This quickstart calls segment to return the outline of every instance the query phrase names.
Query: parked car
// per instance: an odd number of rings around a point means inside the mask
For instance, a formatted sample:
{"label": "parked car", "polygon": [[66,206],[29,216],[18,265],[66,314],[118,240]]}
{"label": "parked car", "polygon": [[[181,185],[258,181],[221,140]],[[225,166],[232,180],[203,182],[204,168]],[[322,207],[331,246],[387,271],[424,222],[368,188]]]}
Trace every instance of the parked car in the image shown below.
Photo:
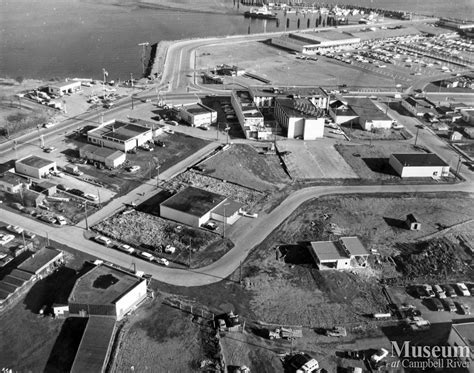
{"label": "parked car", "polygon": [[470,296],[471,294],[468,289],[466,285],[463,283],[456,283],[455,285],[457,289],[459,294],[463,296]]}
{"label": "parked car", "polygon": [[438,298],[442,299],[446,298],[446,294],[444,290],[442,289],[440,285],[434,285],[433,288],[433,290]]}
{"label": "parked car", "polygon": [[139,252],[138,254],[140,257],[149,261],[151,261],[155,260],[155,257],[147,252]]}
{"label": "parked car", "polygon": [[257,218],[258,216],[258,214],[256,213],[252,213],[244,211],[240,211],[240,214],[243,216],[253,218]]}
{"label": "parked car", "polygon": [[209,126],[201,125],[203,126],[198,127],[203,130],[207,131],[211,128]]}
{"label": "parked car", "polygon": [[[442,303],[439,299],[435,298],[431,298],[427,301],[429,302],[428,304],[431,309],[439,312],[444,311],[444,307]],[[447,297],[446,299],[448,299]]]}
{"label": "parked car", "polygon": [[56,221],[56,219],[52,216],[48,215],[44,215],[40,214],[36,217],[43,221],[50,224],[54,224]]}
{"label": "parked car", "polygon": [[451,298],[446,298],[442,300],[444,301],[443,302],[445,309],[449,311],[450,312],[456,312],[457,307],[456,306],[454,302]]}
{"label": "parked car", "polygon": [[465,315],[470,315],[470,306],[462,302],[455,302],[456,305],[459,313]]}
{"label": "parked car", "polygon": [[36,236],[36,234],[32,232],[26,231],[24,233],[25,237],[29,238],[30,239],[34,239]]}
{"label": "parked car", "polygon": [[173,120],[168,120],[164,122],[169,125],[178,126],[178,122]]}
{"label": "parked car", "polygon": [[203,227],[210,230],[216,230],[217,228],[217,224],[213,222],[208,222],[202,225],[202,227]]}
{"label": "parked car", "polygon": [[167,259],[163,258],[156,258],[157,263],[163,265],[167,266],[169,265],[169,261]]}
{"label": "parked car", "polygon": [[0,246],[3,246],[8,243],[14,240],[15,238],[15,236],[10,234],[4,235],[6,234],[0,234]]}
{"label": "parked car", "polygon": [[65,185],[61,184],[58,184],[57,187],[57,189],[63,191],[67,191],[68,189]]}
{"label": "parked car", "polygon": [[422,285],[421,285],[425,292],[427,297],[430,298],[436,297],[435,296],[435,294],[431,286],[432,285],[424,284]]}
{"label": "parked car", "polygon": [[82,196],[85,198],[92,201],[97,201],[99,200],[98,196],[95,195],[90,193],[86,193]]}
{"label": "parked car", "polygon": [[450,285],[447,284],[442,286],[446,293],[446,296],[449,297],[457,297],[457,295],[454,289],[451,285]]}
{"label": "parked car", "polygon": [[170,245],[166,245],[165,249],[164,250],[165,253],[169,253],[172,254],[176,252],[176,247]]}
{"label": "parked car", "polygon": [[173,134],[175,133],[172,129],[168,128],[164,128],[164,129],[163,131],[168,134]]}
{"label": "parked car", "polygon": [[20,234],[25,230],[19,226],[15,225],[9,225],[5,228],[9,231],[13,233]]}
{"label": "parked car", "polygon": [[84,192],[78,189],[74,189],[76,188],[72,189],[69,189],[67,192],[80,197],[84,197]]}
{"label": "parked car", "polygon": [[166,147],[165,143],[162,141],[158,139],[155,139],[154,142],[154,144],[160,147]]}
{"label": "parked car", "polygon": [[137,165],[134,165],[127,168],[128,173],[129,172],[135,172],[139,171],[141,167]]}
{"label": "parked car", "polygon": [[131,254],[133,254],[136,250],[132,247],[126,244],[120,244],[116,246],[117,249],[124,252]]}
{"label": "parked car", "polygon": [[51,147],[47,147],[43,149],[44,152],[49,153],[50,153],[56,150],[57,149],[53,146],[49,146]]}
{"label": "parked car", "polygon": [[60,215],[56,216],[56,218],[57,224],[61,225],[65,225],[67,224],[67,220],[63,216]]}
{"label": "parked car", "polygon": [[112,244],[112,241],[108,238],[104,236],[97,236],[93,239],[95,239],[95,241],[106,246],[108,246]]}

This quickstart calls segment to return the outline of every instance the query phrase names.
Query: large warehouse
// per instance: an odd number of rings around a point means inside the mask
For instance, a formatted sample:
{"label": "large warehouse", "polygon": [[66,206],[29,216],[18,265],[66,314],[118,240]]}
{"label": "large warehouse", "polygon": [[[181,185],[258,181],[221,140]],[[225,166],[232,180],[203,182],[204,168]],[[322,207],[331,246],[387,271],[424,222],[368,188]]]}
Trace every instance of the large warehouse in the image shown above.
{"label": "large warehouse", "polygon": [[139,124],[129,123],[117,120],[111,120],[113,121],[106,122],[95,128],[87,132],[88,141],[99,146],[102,146],[127,152],[153,139],[152,129],[148,127]]}
{"label": "large warehouse", "polygon": [[74,286],[68,301],[69,305],[69,311],[71,315],[92,316],[111,316],[119,320],[128,312],[145,299],[147,295],[147,287],[146,280],[138,277],[128,272],[106,265],[98,265],[78,279]]}
{"label": "large warehouse", "polygon": [[320,32],[316,32],[292,33],[272,38],[271,42],[275,45],[302,53],[313,53],[319,50],[328,48],[341,47],[353,45],[360,43],[360,37],[355,37],[349,33],[333,31],[322,31]]}
{"label": "large warehouse", "polygon": [[56,162],[52,161],[36,156],[29,156],[15,162],[15,171],[20,174],[39,179],[48,175],[53,171],[56,171]]}
{"label": "large warehouse", "polygon": [[239,123],[247,139],[269,139],[272,133],[272,129],[264,126],[264,117],[254,102],[250,92],[246,90],[234,90],[231,95],[231,103],[239,121]]}
{"label": "large warehouse", "polygon": [[297,98],[277,98],[275,101],[275,110],[274,112],[275,118],[282,127],[286,130],[288,138],[293,139],[299,137],[305,140],[314,140],[318,138],[322,138],[324,134],[324,111],[314,106],[312,102],[307,99]]}
{"label": "large warehouse", "polygon": [[390,156],[389,163],[400,177],[428,177],[437,178],[450,176],[449,175],[450,166],[440,158],[437,154],[431,153],[405,153],[401,154],[393,154]]}
{"label": "large warehouse", "polygon": [[243,205],[221,195],[193,187],[188,187],[169,198],[160,205],[160,216],[164,218],[172,220],[192,226],[199,227],[211,219],[219,221],[224,221],[228,224],[233,224],[239,217],[239,210]]}
{"label": "large warehouse", "polygon": [[126,154],[121,151],[103,147],[100,147],[90,144],[80,147],[79,151],[80,157],[99,162],[104,163],[106,167],[115,168],[121,165],[125,162],[126,158]]}
{"label": "large warehouse", "polygon": [[179,109],[179,114],[182,119],[187,123],[193,127],[206,126],[217,122],[217,112],[214,110],[200,103],[190,105],[182,106]]}

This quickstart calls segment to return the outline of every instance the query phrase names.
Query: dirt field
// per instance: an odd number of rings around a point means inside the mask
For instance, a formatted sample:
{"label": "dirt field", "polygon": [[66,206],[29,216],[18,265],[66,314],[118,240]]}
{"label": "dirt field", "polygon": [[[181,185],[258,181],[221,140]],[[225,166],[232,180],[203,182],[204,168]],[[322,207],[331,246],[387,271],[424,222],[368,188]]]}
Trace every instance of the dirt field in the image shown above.
{"label": "dirt field", "polygon": [[226,151],[219,154],[200,164],[206,169],[205,174],[224,180],[226,180],[246,187],[263,191],[280,187],[289,181],[289,177],[285,173],[279,163],[279,159],[274,153],[266,155],[259,154],[259,150],[252,146],[248,145],[242,145],[236,144]]}
{"label": "dirt field", "polygon": [[[202,229],[194,228],[187,226],[182,226],[176,223],[142,212],[135,211],[129,214],[117,214],[95,225],[93,229],[115,240],[117,240],[137,248],[142,248],[159,253],[175,264],[188,265],[189,253],[188,247],[190,244],[192,249],[191,262],[191,267],[196,268],[209,264],[226,253],[233,246],[229,241],[221,239],[221,235]],[[173,246],[177,249],[175,254],[168,254],[162,253],[162,248],[168,244]]]}
{"label": "dirt field", "polygon": [[423,153],[423,151],[414,147],[413,145],[400,142],[388,142],[383,144],[363,145],[359,145],[339,144],[335,146],[336,149],[344,159],[352,168],[357,175],[362,179],[383,180],[400,180],[400,178],[389,164],[389,158],[392,153],[407,153],[418,152]]}
{"label": "dirt field", "polygon": [[[260,42],[246,42],[238,44],[238,53],[235,44],[223,45],[216,45],[199,48],[200,57],[196,60],[198,69],[206,70],[220,64],[227,64],[236,65],[245,70],[263,77],[277,84],[288,85],[308,85],[308,82],[316,82],[321,86],[336,86],[341,83],[349,86],[368,87],[393,86],[393,80],[390,76],[386,78],[378,75],[373,75],[368,71],[354,68],[350,65],[337,63],[332,60],[321,58],[317,61],[303,60],[296,59],[296,56],[276,47]],[[247,85],[259,85],[258,81],[247,78],[239,77],[234,79],[235,82],[241,82]],[[211,55],[202,56],[206,53]]]}
{"label": "dirt field", "polygon": [[337,142],[317,141],[286,140],[277,142],[277,147],[279,152],[284,154],[282,157],[291,176],[295,179],[310,179],[333,178],[358,178],[357,174],[352,170],[350,166],[341,156],[335,148]]}

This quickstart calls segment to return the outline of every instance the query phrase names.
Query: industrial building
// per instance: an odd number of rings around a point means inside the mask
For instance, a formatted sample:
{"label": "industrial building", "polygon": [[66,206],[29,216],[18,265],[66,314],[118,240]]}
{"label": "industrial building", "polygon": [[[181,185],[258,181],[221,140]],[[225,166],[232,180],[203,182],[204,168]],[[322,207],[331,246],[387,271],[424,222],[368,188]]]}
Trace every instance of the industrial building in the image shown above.
{"label": "industrial building", "polygon": [[474,373],[474,364],[472,364],[472,360],[474,344],[474,322],[463,322],[458,323],[452,323],[448,339],[448,345],[459,350],[454,354],[452,359],[457,359],[464,364],[466,364],[467,370],[470,373]]}
{"label": "industrial building", "polygon": [[81,82],[79,81],[66,81],[64,82],[59,82],[53,83],[48,85],[48,93],[50,94],[54,94],[59,96],[63,96],[64,94],[68,94],[73,93],[81,89]]}
{"label": "industrial building", "polygon": [[254,102],[259,109],[273,109],[275,106],[275,102],[276,98],[302,98],[307,99],[316,107],[324,110],[328,110],[329,98],[328,93],[323,89],[319,87],[269,87],[256,86],[248,88],[249,90]]}
{"label": "industrial building", "polygon": [[217,112],[214,110],[200,103],[189,105],[182,105],[179,109],[179,117],[187,123],[193,127],[206,126],[210,125],[217,122]]}
{"label": "industrial building", "polygon": [[4,191],[8,193],[15,194],[19,193],[23,189],[28,189],[32,183],[28,179],[22,176],[15,174],[11,172],[6,172],[0,175],[0,191]]}
{"label": "industrial building", "polygon": [[239,214],[242,204],[227,198],[224,196],[201,189],[193,187],[188,187],[169,198],[160,204],[160,216],[164,218],[172,220],[195,227],[199,227],[211,219],[223,222],[227,224],[232,224],[239,218]]}
{"label": "industrial building", "polygon": [[303,53],[313,53],[328,48],[351,46],[360,43],[360,38],[356,37],[349,33],[333,31],[322,31],[320,32],[298,32],[286,34],[281,36],[272,38],[271,41],[274,45],[298,52]]}
{"label": "industrial building", "polygon": [[318,138],[322,138],[324,134],[324,111],[313,105],[311,101],[307,99],[297,98],[277,98],[275,101],[275,108],[274,112],[275,118],[278,122],[286,131],[288,138],[292,139],[297,138],[301,138],[305,140],[314,140]]}
{"label": "industrial building", "polygon": [[337,241],[323,241],[311,242],[311,246],[310,250],[319,270],[325,270],[332,269],[341,270],[353,268],[362,268],[367,267],[367,263],[369,255],[368,252],[361,242],[358,237],[342,237]]}
{"label": "industrial building", "polygon": [[412,115],[417,117],[421,117],[427,114],[436,114],[435,107],[433,103],[424,98],[419,98],[409,97],[402,101],[402,107],[409,111]]}
{"label": "industrial building", "polygon": [[377,129],[391,129],[393,122],[393,120],[380,110],[371,99],[363,97],[361,98],[345,98],[342,100],[337,100],[329,104],[330,109],[329,112],[335,123],[349,125],[358,124],[363,130],[370,131]]}
{"label": "industrial building", "polygon": [[39,179],[48,175],[52,172],[57,171],[56,162],[52,161],[36,156],[29,156],[15,162],[15,172],[31,177]]}
{"label": "industrial building", "polygon": [[147,285],[146,280],[138,277],[130,273],[111,266],[103,265],[98,265],[78,279],[74,286],[68,301],[70,315],[78,315],[83,317],[90,316],[110,316],[117,320],[122,319],[126,313],[127,313],[145,299],[147,295]]}
{"label": "industrial building", "polygon": [[329,114],[336,124],[344,124],[349,125],[358,124],[358,116],[352,108],[348,104],[348,103],[341,100],[335,100],[329,104]]}
{"label": "industrial building", "polygon": [[112,120],[102,124],[98,127],[87,132],[87,137],[88,141],[96,145],[119,150],[126,152],[131,150],[153,139],[152,129],[143,125],[136,123],[129,123],[117,120]]}
{"label": "industrial building", "polygon": [[239,123],[247,139],[269,139],[274,131],[275,130],[270,127],[265,126],[263,115],[253,101],[250,92],[247,90],[234,90],[231,95],[231,103],[239,121]]}
{"label": "industrial building", "polygon": [[401,154],[391,154],[389,161],[389,163],[401,178],[409,177],[426,177],[437,178],[449,176],[450,166],[440,158],[437,154],[431,153],[405,153]]}
{"label": "industrial building", "polygon": [[106,167],[113,168],[119,167],[121,165],[126,161],[126,154],[121,151],[103,147],[100,147],[90,144],[80,147],[79,151],[80,157],[99,162],[105,164]]}

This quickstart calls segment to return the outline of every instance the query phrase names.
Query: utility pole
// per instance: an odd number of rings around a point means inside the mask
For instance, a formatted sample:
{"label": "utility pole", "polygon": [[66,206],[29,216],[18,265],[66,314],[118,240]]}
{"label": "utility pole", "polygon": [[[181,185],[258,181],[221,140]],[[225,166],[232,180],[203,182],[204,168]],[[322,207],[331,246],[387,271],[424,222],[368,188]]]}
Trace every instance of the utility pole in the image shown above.
{"label": "utility pole", "polygon": [[85,214],[85,218],[86,230],[89,230],[88,220],[87,209],[87,201],[84,202]]}
{"label": "utility pole", "polygon": [[188,251],[188,268],[191,268],[191,238],[189,238]]}
{"label": "utility pole", "polygon": [[419,128],[417,127],[416,135],[415,140],[414,146],[418,145],[417,144],[418,135],[419,131]]}

